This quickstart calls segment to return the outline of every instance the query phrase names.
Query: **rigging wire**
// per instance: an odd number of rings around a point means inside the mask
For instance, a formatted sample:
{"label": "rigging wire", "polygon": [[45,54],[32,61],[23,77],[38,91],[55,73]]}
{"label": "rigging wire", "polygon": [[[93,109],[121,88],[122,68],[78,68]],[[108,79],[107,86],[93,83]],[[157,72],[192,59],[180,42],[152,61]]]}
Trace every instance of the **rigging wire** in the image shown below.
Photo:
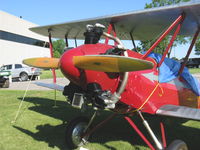
{"label": "rigging wire", "polygon": [[32,81],[34,73],[35,73],[35,69],[33,73],[33,74],[32,74],[29,82],[27,86],[22,99],[18,107],[18,109],[14,118],[15,119],[10,122],[13,124],[15,124],[17,120],[22,106],[25,98],[27,94],[27,92],[30,86],[30,84]]}

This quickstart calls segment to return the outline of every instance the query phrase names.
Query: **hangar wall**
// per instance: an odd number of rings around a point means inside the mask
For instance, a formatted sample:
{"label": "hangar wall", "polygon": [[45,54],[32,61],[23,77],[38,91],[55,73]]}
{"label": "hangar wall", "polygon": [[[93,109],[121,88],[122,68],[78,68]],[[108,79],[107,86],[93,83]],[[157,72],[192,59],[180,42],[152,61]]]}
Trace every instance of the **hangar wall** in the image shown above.
{"label": "hangar wall", "polygon": [[48,37],[45,37],[35,33],[34,33],[28,29],[39,25],[37,25],[25,20],[2,11],[0,11],[0,66],[4,64],[21,63],[23,59],[27,58],[36,57],[50,57],[50,52],[48,46]]}

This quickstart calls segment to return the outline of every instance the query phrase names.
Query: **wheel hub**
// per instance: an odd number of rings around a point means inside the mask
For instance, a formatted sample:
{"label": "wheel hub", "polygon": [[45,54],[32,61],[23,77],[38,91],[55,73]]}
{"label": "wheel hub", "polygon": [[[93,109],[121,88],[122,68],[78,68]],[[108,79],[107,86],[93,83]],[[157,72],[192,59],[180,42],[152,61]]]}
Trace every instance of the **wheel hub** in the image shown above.
{"label": "wheel hub", "polygon": [[87,126],[87,124],[82,122],[82,123],[77,124],[74,129],[72,133],[72,142],[76,145],[80,146],[84,144],[84,142],[87,138],[88,137],[81,138],[81,134],[82,135],[84,131]]}

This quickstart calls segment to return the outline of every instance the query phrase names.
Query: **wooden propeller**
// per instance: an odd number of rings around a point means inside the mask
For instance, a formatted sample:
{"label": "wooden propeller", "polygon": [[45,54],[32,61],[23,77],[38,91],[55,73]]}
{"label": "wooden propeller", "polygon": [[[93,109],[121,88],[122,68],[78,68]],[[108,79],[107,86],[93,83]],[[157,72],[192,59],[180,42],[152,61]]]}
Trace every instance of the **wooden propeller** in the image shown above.
{"label": "wooden propeller", "polygon": [[55,58],[42,57],[38,57],[36,58],[31,58],[23,60],[23,63],[29,66],[40,68],[45,69],[55,69],[59,68],[59,60],[61,59]]}
{"label": "wooden propeller", "polygon": [[152,69],[153,68],[153,64],[152,62],[141,59],[134,58],[130,57],[121,56],[105,55],[88,55],[84,56],[74,56],[73,58],[73,62],[75,66],[82,69],[99,71],[106,72],[124,72],[137,71],[141,70]]}

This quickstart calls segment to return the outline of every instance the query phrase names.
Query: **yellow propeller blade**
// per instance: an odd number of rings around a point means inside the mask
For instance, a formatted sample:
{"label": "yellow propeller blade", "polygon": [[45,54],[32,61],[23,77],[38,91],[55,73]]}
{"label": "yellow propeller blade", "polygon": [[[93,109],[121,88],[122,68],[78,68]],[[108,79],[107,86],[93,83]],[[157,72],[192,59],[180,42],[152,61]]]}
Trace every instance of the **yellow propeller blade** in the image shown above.
{"label": "yellow propeller blade", "polygon": [[55,69],[59,68],[59,59],[57,58],[39,57],[37,58],[31,58],[23,60],[23,63],[29,66],[40,68],[45,69]]}
{"label": "yellow propeller blade", "polygon": [[124,72],[137,71],[141,70],[152,69],[153,67],[153,63],[149,61],[144,60],[135,58],[122,56],[104,55],[87,55],[85,56],[74,56],[73,58],[73,62],[75,66],[82,69],[99,71],[106,72]]}

